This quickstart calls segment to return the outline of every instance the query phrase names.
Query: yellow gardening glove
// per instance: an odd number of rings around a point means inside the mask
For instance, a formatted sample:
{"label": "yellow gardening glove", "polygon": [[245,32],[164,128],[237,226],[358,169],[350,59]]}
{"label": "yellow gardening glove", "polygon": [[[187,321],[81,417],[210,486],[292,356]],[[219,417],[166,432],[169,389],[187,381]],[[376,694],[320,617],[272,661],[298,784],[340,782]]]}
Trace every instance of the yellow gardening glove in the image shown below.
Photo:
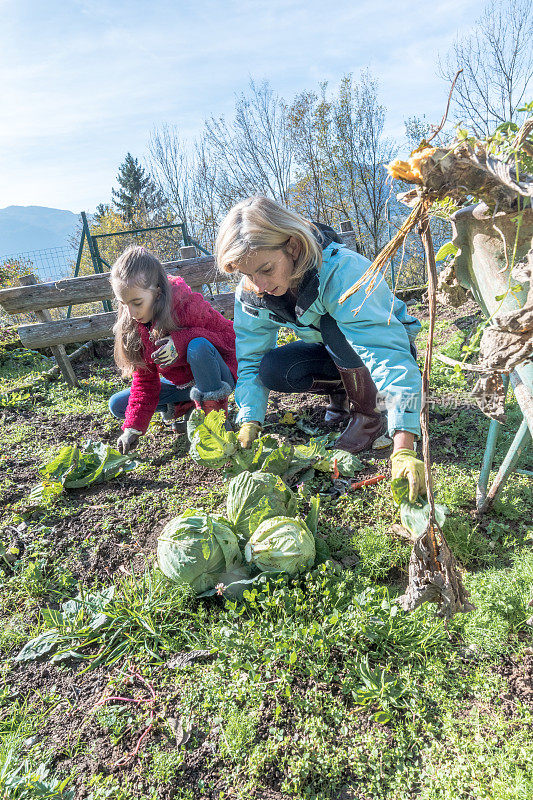
{"label": "yellow gardening glove", "polygon": [[426,486],[425,479],[424,462],[417,458],[415,450],[403,448],[397,450],[391,455],[392,473],[392,478],[407,478],[409,485],[409,500],[411,503],[415,502],[420,494],[426,494]]}
{"label": "yellow gardening glove", "polygon": [[261,426],[258,422],[250,421],[242,424],[238,434],[238,440],[243,448],[248,449],[259,434],[261,430]]}

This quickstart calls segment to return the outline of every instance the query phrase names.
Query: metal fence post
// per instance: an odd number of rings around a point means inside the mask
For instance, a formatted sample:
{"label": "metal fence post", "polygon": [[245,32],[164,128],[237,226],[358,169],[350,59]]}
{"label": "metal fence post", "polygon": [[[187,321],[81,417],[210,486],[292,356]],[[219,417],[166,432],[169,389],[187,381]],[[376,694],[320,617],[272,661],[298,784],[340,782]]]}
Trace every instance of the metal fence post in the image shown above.
{"label": "metal fence post", "polygon": [[[73,277],[77,277],[79,272],[85,239],[86,236],[85,231],[85,225],[82,230],[82,233],[78,250],[76,265]],[[67,311],[67,319],[70,318],[72,311],[72,305],[69,305]]]}
{"label": "metal fence post", "polygon": [[[92,237],[87,220],[86,213],[82,210],[81,215],[85,234],[88,244],[92,262],[95,274],[102,274],[104,271],[102,266],[101,259],[96,239]],[[102,303],[104,311],[110,311],[112,310],[110,302],[104,300]]]}
{"label": "metal fence post", "polygon": [[347,219],[341,221],[339,225],[339,231],[344,244],[351,249],[358,253],[361,252],[359,243],[356,234],[355,234],[351,220]]}

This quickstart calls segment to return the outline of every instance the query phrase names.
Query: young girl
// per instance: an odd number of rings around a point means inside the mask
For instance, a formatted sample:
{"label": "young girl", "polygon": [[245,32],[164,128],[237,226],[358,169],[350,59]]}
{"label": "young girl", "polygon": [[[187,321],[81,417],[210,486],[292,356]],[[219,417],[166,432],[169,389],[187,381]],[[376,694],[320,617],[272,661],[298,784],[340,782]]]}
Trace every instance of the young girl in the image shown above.
{"label": "young girl", "polygon": [[115,360],[124,376],[134,375],[131,388],[113,395],[109,402],[111,413],[124,421],[117,447],[123,453],[127,453],[137,445],[141,435],[145,433],[155,411],[162,412],[165,420],[170,421],[179,418],[195,405],[206,411],[223,409],[227,412],[228,396],[234,388],[237,369],[233,326],[198,293],[193,293],[182,278],[168,276],[159,260],[143,247],[134,246],[126,249],[116,261],[111,271],[111,285],[119,303],[118,318],[113,330],[115,335]]}
{"label": "young girl", "polygon": [[[342,304],[338,303],[340,296],[358,280],[371,262],[345,246],[330,227],[312,223],[265,197],[251,197],[235,205],[223,222],[217,238],[216,253],[219,270],[228,273],[238,272],[243,275],[236,292],[234,323],[237,344],[238,376],[235,397],[240,410],[236,421],[241,424],[239,439],[246,448],[257,436],[265,415],[269,390],[280,392],[307,392],[329,395],[326,422],[348,422],[335,446],[354,453],[367,449],[384,433],[383,419],[376,407],[379,389],[381,406],[387,407],[389,435],[393,438],[392,477],[408,477],[412,501],[425,489],[423,463],[415,456],[414,441],[420,434],[419,419],[421,376],[415,360],[413,343],[421,324],[407,313],[405,304],[392,296],[385,280],[367,297],[363,287]],[[275,347],[280,326],[291,327],[302,341]]]}

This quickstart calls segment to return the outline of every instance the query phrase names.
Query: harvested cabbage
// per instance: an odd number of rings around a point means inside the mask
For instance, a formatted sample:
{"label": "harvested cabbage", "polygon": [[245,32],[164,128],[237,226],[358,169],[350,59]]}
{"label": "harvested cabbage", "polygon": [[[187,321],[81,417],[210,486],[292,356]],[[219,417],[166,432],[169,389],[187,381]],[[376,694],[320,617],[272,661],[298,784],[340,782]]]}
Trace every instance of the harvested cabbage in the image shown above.
{"label": "harvested cabbage", "polygon": [[223,518],[208,515],[199,511],[190,510],[168,522],[158,539],[157,556],[160,569],[168,578],[177,583],[190,586],[198,594],[216,586],[222,573],[230,572],[242,564],[242,560],[236,536]]}
{"label": "harvested cabbage", "polygon": [[313,566],[316,554],[314,537],[303,520],[282,516],[264,520],[254,532],[245,548],[245,558],[249,563],[254,565],[262,571],[286,572],[292,574]]}
{"label": "harvested cabbage", "polygon": [[228,487],[227,504],[227,515],[237,536],[246,541],[258,526],[266,519],[278,516],[292,516],[296,511],[297,504],[294,494],[277,475],[261,472],[243,472],[231,479]]}

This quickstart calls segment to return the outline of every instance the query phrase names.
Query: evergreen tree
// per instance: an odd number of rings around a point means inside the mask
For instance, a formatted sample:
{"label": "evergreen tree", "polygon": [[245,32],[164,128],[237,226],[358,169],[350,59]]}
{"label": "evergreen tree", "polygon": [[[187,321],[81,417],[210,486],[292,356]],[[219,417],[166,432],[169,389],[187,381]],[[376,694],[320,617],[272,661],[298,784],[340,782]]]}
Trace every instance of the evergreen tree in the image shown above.
{"label": "evergreen tree", "polygon": [[112,189],[113,205],[127,223],[131,223],[135,216],[139,215],[149,221],[155,221],[154,217],[163,214],[168,205],[160,191],[156,187],[150,176],[129,151],[124,161],[121,165],[116,179],[119,185],[119,189]]}
{"label": "evergreen tree", "polygon": [[93,220],[96,224],[100,224],[105,217],[110,211],[111,209],[109,204],[101,203],[97,205],[95,212],[93,216]]}

